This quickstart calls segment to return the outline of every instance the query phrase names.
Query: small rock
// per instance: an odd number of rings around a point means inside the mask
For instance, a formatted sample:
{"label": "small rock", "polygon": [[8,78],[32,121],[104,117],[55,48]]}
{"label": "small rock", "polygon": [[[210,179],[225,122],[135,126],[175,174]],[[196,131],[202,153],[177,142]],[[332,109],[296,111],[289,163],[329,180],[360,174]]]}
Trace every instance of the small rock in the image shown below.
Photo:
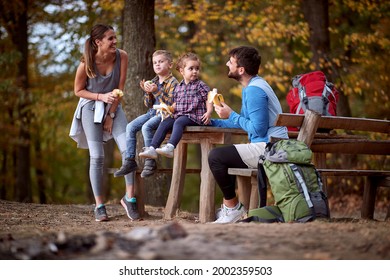
{"label": "small rock", "polygon": [[125,235],[125,238],[138,241],[145,241],[153,239],[157,237],[157,232],[154,230],[148,227],[135,227],[134,229],[129,232]]}
{"label": "small rock", "polygon": [[183,227],[179,224],[175,222],[172,223],[162,227],[158,230],[158,235],[160,239],[164,241],[169,240],[180,238],[183,238],[187,236],[187,233]]}

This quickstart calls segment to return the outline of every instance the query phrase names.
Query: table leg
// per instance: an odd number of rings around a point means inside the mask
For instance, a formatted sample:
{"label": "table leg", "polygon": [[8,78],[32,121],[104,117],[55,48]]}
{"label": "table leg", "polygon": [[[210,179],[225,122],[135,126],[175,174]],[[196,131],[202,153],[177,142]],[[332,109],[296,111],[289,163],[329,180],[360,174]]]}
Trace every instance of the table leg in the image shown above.
{"label": "table leg", "polygon": [[133,176],[135,176],[135,196],[137,200],[137,206],[139,214],[141,218],[145,216],[145,197],[144,182],[139,173],[137,173]]}
{"label": "table leg", "polygon": [[364,219],[374,219],[375,204],[377,189],[377,182],[378,178],[368,176],[365,181],[363,197],[363,202],[361,212],[361,217]]}
{"label": "table leg", "polygon": [[251,187],[250,200],[249,208],[247,208],[247,210],[251,209],[255,209],[259,207],[260,206],[258,186],[258,182],[257,177],[253,176],[251,176],[251,180],[250,187]]}
{"label": "table leg", "polygon": [[213,146],[208,139],[201,139],[200,143],[201,151],[201,180],[200,191],[199,214],[199,219],[201,223],[211,222],[215,220],[215,180],[213,175],[209,167],[208,160],[208,155],[211,150]]}
{"label": "table leg", "polygon": [[172,174],[171,184],[167,201],[164,213],[164,219],[172,219],[175,215],[180,206],[181,201],[184,187],[184,183],[186,170],[187,154],[187,143],[180,141],[174,151],[173,169]]}
{"label": "table leg", "polygon": [[[326,153],[314,153],[314,159],[313,159],[315,167],[318,169],[325,169],[326,167]],[[325,194],[328,194],[327,183],[327,176],[321,176],[321,177],[323,184],[323,190]]]}

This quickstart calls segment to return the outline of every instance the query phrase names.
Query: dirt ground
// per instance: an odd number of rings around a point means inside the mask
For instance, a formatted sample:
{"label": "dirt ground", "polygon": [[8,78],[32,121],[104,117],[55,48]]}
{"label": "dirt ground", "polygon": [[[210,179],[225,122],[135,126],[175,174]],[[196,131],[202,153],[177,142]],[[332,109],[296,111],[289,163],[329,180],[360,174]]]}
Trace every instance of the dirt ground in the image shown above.
{"label": "dirt ground", "polygon": [[375,220],[362,220],[357,210],[352,213],[333,212],[330,220],[313,222],[304,224],[289,223],[283,224],[264,224],[244,223],[223,225],[198,223],[196,213],[180,212],[176,218],[168,221],[163,219],[163,208],[145,206],[148,216],[139,221],[130,221],[118,201],[112,201],[106,206],[111,221],[101,223],[95,222],[93,216],[93,205],[48,205],[20,203],[0,200],[0,259],[165,259],[169,260],[178,259],[226,259],[311,260],[335,259],[356,260],[390,260],[390,221],[385,219],[386,212],[376,212]]}

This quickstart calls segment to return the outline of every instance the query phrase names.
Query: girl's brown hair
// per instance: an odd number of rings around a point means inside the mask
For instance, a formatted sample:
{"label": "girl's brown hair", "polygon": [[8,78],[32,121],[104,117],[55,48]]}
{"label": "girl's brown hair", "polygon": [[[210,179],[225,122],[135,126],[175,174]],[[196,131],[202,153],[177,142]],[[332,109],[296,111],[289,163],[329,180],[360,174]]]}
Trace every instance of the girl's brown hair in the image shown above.
{"label": "girl's brown hair", "polygon": [[200,67],[200,60],[198,56],[194,53],[189,52],[182,55],[178,58],[176,65],[176,69],[178,72],[181,68],[185,68],[186,62],[188,60],[197,61],[199,64]]}

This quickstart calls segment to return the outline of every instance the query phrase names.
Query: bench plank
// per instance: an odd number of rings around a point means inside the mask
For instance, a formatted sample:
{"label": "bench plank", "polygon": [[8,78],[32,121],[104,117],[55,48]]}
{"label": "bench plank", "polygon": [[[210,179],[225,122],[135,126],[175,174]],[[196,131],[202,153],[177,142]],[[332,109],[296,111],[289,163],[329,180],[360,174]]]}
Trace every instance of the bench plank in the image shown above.
{"label": "bench plank", "polygon": [[389,176],[390,178],[390,171],[384,170],[352,170],[332,169],[316,169],[322,174],[320,175],[333,176],[366,176],[385,177]]}
{"label": "bench plank", "polygon": [[[361,118],[333,116],[322,116],[317,128],[330,129],[338,129],[351,130],[364,131],[385,133],[390,134],[390,122],[387,120],[370,119],[366,118]],[[299,115],[287,113],[282,113],[284,114],[279,114],[275,123],[276,126],[282,126],[301,127],[304,121],[305,115]]]}
{"label": "bench plank", "polygon": [[[333,169],[316,169],[322,174],[320,175],[333,176],[364,176],[385,177],[383,178],[389,177],[390,179],[390,171],[384,170],[353,170]],[[245,168],[229,168],[228,170],[228,174],[232,175],[248,177],[255,176],[257,176],[257,169]],[[386,184],[386,186],[390,186],[390,184]]]}
{"label": "bench plank", "polygon": [[381,140],[358,139],[314,139],[310,147],[312,151],[316,153],[351,154],[360,154],[383,155],[390,155],[390,141],[386,140],[380,141]]}

